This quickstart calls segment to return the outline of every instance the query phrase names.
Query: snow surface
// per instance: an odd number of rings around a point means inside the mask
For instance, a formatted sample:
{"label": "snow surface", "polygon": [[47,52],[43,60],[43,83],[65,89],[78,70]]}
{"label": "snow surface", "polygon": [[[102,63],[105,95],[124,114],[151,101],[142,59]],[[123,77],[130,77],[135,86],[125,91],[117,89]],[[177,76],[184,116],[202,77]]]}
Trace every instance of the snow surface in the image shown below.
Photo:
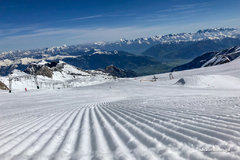
{"label": "snow surface", "polygon": [[[233,60],[237,58],[238,58],[240,50],[240,47],[234,47],[227,50],[224,50],[219,52],[212,58],[202,65],[202,67],[211,66],[221,64],[232,61],[231,59],[233,59]],[[230,57],[235,57],[233,58],[228,58]]]}
{"label": "snow surface", "polygon": [[[173,73],[174,79],[169,81],[168,74],[154,75],[158,78],[156,82],[151,82],[153,76],[139,77],[135,79],[122,79],[114,81],[110,81],[98,85],[64,89],[19,91],[11,94],[5,91],[0,91],[0,159],[7,160],[11,159],[18,160],[32,159],[36,160],[55,159],[79,159],[83,160],[94,159],[110,160],[115,159],[138,159],[157,160],[161,159],[174,160],[184,160],[188,159],[205,160],[211,159],[234,160],[240,159],[240,82],[240,58],[227,64]],[[186,85],[178,85],[174,84],[181,78],[186,80]]]}
{"label": "snow surface", "polygon": [[[62,70],[57,71],[53,71],[53,73],[52,78],[40,75],[37,75],[37,81],[39,85],[40,89],[53,89],[70,88],[82,86],[94,85],[107,82],[113,80],[113,77],[108,75],[107,74],[100,71],[96,71],[92,70],[89,71],[81,70],[71,65],[65,63],[64,68],[63,66]],[[9,86],[9,77],[13,78],[12,79],[12,91],[24,91],[26,87],[29,90],[35,90],[37,87],[36,80],[35,82],[35,77],[19,70],[14,70],[12,74],[8,77],[8,76],[4,77],[0,77],[0,81]],[[43,65],[48,62],[44,61],[42,61],[37,64],[42,65]],[[65,62],[61,61],[60,60],[60,64]]]}
{"label": "snow surface", "polygon": [[192,76],[184,78],[185,84],[183,85],[189,87],[204,88],[213,88],[230,89],[240,89],[240,79],[232,76],[224,75],[199,75],[197,76]]}

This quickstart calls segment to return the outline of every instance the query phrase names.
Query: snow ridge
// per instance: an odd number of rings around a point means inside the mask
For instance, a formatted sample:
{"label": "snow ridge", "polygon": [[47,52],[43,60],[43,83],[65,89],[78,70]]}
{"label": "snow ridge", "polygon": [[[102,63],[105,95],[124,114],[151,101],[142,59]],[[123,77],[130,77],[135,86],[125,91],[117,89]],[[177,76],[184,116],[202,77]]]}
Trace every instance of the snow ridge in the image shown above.
{"label": "snow ridge", "polygon": [[232,47],[232,48],[221,51],[217,53],[216,54],[215,56],[202,65],[202,67],[212,66],[216,65],[230,62],[234,60],[240,56],[240,47]]}

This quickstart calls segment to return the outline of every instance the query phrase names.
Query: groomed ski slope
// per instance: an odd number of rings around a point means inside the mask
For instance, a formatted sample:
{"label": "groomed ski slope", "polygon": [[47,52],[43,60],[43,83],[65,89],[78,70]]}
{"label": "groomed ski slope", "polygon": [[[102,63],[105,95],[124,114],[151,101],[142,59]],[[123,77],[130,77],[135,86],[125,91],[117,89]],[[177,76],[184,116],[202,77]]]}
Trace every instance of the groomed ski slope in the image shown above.
{"label": "groomed ski slope", "polygon": [[[0,91],[0,160],[9,159],[19,160],[32,159],[41,160],[50,159],[63,160],[68,159],[77,160],[100,159],[104,160],[119,159],[129,160],[133,159],[150,160],[160,159],[175,160],[195,159],[202,160],[214,159],[231,160],[240,160],[240,91],[238,82],[240,74],[239,66],[240,60],[236,60],[230,63],[218,66],[174,73],[175,79],[169,81],[168,74],[155,75],[159,79],[155,82],[150,82],[153,76],[141,77],[134,79],[124,79],[93,86],[54,90],[29,90],[28,92],[16,91],[10,94],[5,91]],[[185,85],[175,85],[176,80],[183,78],[187,81]]]}

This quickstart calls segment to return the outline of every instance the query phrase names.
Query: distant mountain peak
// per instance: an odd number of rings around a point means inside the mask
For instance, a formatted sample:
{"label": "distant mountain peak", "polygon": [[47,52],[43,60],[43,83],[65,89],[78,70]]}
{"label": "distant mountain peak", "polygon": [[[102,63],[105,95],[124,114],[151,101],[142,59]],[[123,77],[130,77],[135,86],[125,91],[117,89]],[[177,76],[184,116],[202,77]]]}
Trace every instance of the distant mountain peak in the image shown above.
{"label": "distant mountain peak", "polygon": [[237,29],[235,28],[212,28],[208,29],[199,30],[195,33],[205,33],[210,32],[208,33],[213,32],[226,32],[237,31]]}
{"label": "distant mountain peak", "polygon": [[98,41],[93,43],[96,45],[100,45],[98,46],[104,45],[107,43],[102,41]]}
{"label": "distant mountain peak", "polygon": [[176,34],[158,35],[150,37],[146,37],[138,38],[130,40],[123,38],[117,41],[113,42],[108,42],[98,41],[91,44],[68,45],[65,44],[61,46],[52,47],[48,48],[41,49],[21,50],[9,51],[0,53],[0,60],[7,56],[12,55],[14,55],[13,56],[21,54],[30,55],[34,53],[51,54],[61,54],[63,53],[68,54],[74,52],[76,52],[98,48],[99,49],[112,51],[115,50],[120,50],[128,52],[142,52],[148,48],[149,48],[154,45],[161,43],[167,43],[187,41],[198,41],[206,39],[220,39],[228,37],[231,38],[235,38],[240,35],[240,30],[233,28],[214,28],[210,29],[199,30],[195,33],[180,33]]}
{"label": "distant mountain peak", "polygon": [[127,42],[127,39],[123,38],[122,38],[118,41],[123,42]]}

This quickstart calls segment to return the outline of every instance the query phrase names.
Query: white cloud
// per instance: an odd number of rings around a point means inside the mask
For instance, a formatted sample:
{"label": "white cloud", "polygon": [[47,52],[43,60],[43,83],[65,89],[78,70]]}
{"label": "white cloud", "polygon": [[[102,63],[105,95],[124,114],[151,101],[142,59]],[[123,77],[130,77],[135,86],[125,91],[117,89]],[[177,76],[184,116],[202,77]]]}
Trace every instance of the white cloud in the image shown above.
{"label": "white cloud", "polygon": [[75,18],[63,20],[64,21],[78,21],[82,20],[93,19],[103,17],[103,15],[91,15],[93,16],[88,16]]}
{"label": "white cloud", "polygon": [[186,11],[190,11],[198,9],[202,9],[206,8],[205,9],[209,8],[209,5],[211,4],[204,2],[200,3],[187,4],[175,5],[170,8],[165,10],[161,10],[160,12],[179,12]]}

